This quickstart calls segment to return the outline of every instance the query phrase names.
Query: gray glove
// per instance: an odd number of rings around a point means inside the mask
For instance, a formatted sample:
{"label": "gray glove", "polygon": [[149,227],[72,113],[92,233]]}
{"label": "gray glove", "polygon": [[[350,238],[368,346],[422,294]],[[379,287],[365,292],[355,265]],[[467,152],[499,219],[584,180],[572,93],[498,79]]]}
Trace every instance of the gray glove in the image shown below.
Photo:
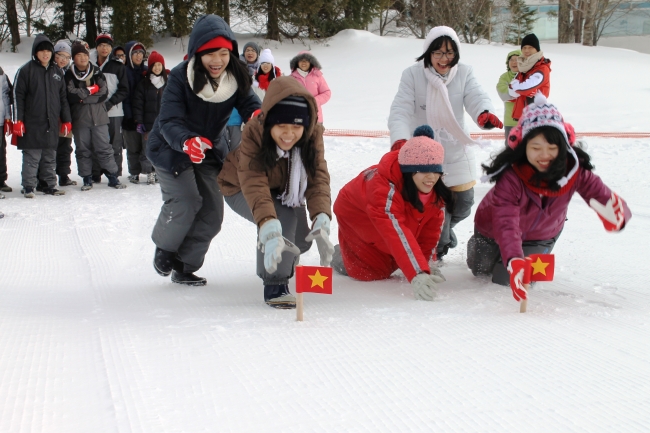
{"label": "gray glove", "polygon": [[445,280],[437,275],[430,275],[425,273],[421,273],[412,279],[411,284],[416,300],[433,301],[436,295],[437,283],[441,283]]}
{"label": "gray glove", "polygon": [[437,276],[443,280],[439,282],[447,281],[446,280],[446,279],[442,273],[441,272],[437,265],[433,265],[435,266],[430,266],[430,274],[433,275]]}

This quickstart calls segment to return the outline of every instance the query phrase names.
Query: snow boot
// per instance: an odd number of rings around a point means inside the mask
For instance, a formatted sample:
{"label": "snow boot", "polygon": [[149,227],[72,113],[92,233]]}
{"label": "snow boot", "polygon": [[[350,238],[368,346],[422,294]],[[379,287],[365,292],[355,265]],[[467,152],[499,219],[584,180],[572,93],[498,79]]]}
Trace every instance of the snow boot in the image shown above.
{"label": "snow boot", "polygon": [[107,178],[109,179],[108,186],[117,189],[123,189],[127,187],[125,186],[127,185],[121,184],[119,180],[115,174],[106,174]]}
{"label": "snow boot", "polygon": [[155,174],[153,173],[148,173],[147,176],[147,185],[154,185],[156,182]]}
{"label": "snow boot", "polygon": [[46,182],[39,180],[37,185],[35,189],[37,190],[35,191],[43,192],[48,186]]}
{"label": "snow boot", "polygon": [[23,192],[25,198],[33,198],[35,197],[34,188],[32,187],[24,187]]}
{"label": "snow boot", "polygon": [[92,175],[91,178],[93,183],[101,183],[101,174],[99,175]]}
{"label": "snow boot", "polygon": [[165,277],[170,275],[173,269],[174,265],[176,261],[176,253],[164,250],[156,247],[155,252],[153,263],[154,268],[158,274]]}
{"label": "snow boot", "polygon": [[84,176],[83,179],[83,186],[81,187],[81,191],[87,191],[92,189],[93,187],[93,185],[92,176],[88,175],[90,176]]}
{"label": "snow boot", "polygon": [[72,186],[77,185],[77,182],[70,179],[68,175],[59,175],[59,186],[63,187],[66,186]]}
{"label": "snow boot", "polygon": [[3,192],[12,192],[12,188],[5,183],[7,182],[3,182],[1,186],[0,187],[0,191]]}
{"label": "snow boot", "polygon": [[42,192],[45,194],[49,195],[58,196],[65,195],[65,191],[54,188],[47,187],[45,188],[44,188]]}
{"label": "snow boot", "polygon": [[129,175],[128,178],[129,182],[133,183],[134,184],[139,184],[139,175]]}
{"label": "snow boot", "polygon": [[190,272],[187,273],[173,269],[171,276],[171,281],[174,283],[186,285],[191,286],[204,286],[207,284],[207,280],[203,277],[199,277]]}
{"label": "snow boot", "polygon": [[281,309],[296,309],[296,298],[290,292],[287,284],[281,284],[279,285],[264,285],[264,299],[266,304],[274,308]]}

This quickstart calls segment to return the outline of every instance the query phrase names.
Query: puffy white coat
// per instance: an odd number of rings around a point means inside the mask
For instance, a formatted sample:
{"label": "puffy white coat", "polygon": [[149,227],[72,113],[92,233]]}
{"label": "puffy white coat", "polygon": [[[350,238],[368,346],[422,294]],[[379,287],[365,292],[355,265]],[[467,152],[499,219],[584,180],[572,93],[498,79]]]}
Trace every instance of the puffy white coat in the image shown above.
{"label": "puffy white coat", "polygon": [[[420,61],[405,70],[402,75],[398,91],[392,103],[388,122],[391,144],[400,139],[409,139],[416,127],[427,123],[426,110],[427,87],[429,84],[424,72],[424,62]],[[447,87],[450,101],[455,117],[459,125],[469,134],[464,122],[464,115],[465,109],[475,122],[481,112],[487,110],[493,114],[495,111],[490,98],[474,77],[472,67],[459,62],[457,74]],[[444,170],[445,174],[444,183],[450,187],[467,183],[477,179],[477,164],[472,147],[446,142],[439,137],[434,138],[441,143],[445,149]],[[444,107],[444,102],[440,100],[440,108]]]}
{"label": "puffy white coat", "polygon": [[10,93],[9,86],[6,73],[2,73],[0,76],[0,89],[1,93],[0,102],[0,124],[4,122],[5,119],[11,119],[12,115],[11,114]]}

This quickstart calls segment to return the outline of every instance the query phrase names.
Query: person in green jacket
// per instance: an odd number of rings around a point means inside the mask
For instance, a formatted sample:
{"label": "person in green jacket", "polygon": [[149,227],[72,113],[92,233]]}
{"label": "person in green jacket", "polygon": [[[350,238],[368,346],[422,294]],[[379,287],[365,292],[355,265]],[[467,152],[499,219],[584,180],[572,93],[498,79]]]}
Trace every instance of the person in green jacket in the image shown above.
{"label": "person in green jacket", "polygon": [[507,71],[500,76],[498,83],[496,87],[499,95],[504,102],[505,107],[504,112],[504,129],[506,144],[507,146],[507,138],[512,127],[517,126],[517,121],[512,118],[512,114],[514,106],[514,98],[509,94],[508,89],[510,83],[518,73],[517,57],[521,55],[521,51],[519,49],[508,52],[506,63]]}

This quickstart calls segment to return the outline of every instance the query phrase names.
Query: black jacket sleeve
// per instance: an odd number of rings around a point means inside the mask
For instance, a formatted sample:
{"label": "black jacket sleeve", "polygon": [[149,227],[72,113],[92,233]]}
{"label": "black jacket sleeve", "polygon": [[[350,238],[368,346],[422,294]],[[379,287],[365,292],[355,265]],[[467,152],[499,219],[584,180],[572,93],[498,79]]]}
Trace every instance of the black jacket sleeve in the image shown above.
{"label": "black jacket sleeve", "polygon": [[132,98],[132,108],[133,118],[136,124],[144,124],[144,115],[146,99],[146,93],[145,80],[141,80],[138,84]]}

